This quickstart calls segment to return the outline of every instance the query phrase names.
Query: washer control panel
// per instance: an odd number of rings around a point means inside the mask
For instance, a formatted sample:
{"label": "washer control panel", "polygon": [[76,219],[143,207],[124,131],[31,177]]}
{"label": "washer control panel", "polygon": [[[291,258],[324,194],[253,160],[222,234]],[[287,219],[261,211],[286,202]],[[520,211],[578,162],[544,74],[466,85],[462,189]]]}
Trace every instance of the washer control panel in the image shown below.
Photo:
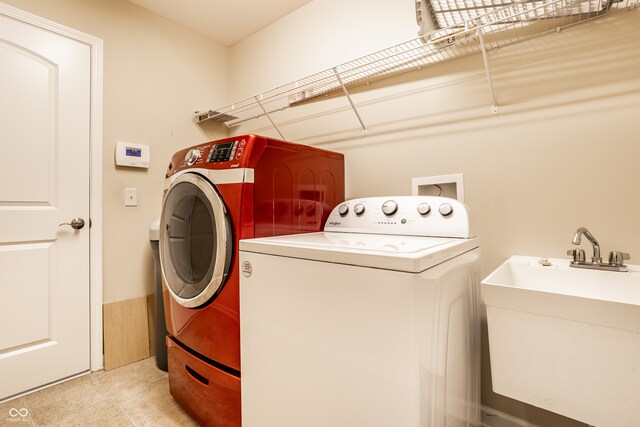
{"label": "washer control panel", "polygon": [[425,236],[434,237],[453,237],[466,238],[475,237],[471,227],[470,220],[467,207],[457,200],[445,197],[427,196],[399,196],[395,197],[373,197],[349,200],[339,205],[332,211],[325,225],[325,231]]}

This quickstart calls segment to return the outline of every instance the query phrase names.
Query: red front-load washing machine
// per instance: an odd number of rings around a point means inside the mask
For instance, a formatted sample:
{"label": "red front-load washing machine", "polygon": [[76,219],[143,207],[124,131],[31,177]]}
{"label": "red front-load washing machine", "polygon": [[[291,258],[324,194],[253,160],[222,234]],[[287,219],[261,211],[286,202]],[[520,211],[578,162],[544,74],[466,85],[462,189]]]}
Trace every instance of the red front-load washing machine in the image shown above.
{"label": "red front-load washing machine", "polygon": [[241,425],[240,386],[239,278],[241,271],[238,261],[239,239],[320,231],[333,208],[344,199],[344,158],[342,154],[302,145],[254,135],[243,135],[205,143],[179,151],[173,156],[167,172],[160,227],[160,253],[167,332],[169,379],[171,394],[192,417],[203,425],[222,426],[237,426]]}

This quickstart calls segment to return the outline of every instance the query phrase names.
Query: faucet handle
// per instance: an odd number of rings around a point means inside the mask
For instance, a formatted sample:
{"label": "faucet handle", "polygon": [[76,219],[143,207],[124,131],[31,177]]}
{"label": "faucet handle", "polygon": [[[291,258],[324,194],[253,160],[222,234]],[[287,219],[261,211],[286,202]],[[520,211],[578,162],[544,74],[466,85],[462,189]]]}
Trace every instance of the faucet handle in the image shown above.
{"label": "faucet handle", "polygon": [[624,260],[628,260],[630,259],[630,255],[631,254],[618,251],[611,251],[609,254],[609,264],[616,266],[621,266],[624,264]]}
{"label": "faucet handle", "polygon": [[585,256],[585,251],[582,249],[577,248],[579,249],[571,249],[567,250],[567,255],[571,255],[573,258],[573,262],[585,262],[586,257]]}

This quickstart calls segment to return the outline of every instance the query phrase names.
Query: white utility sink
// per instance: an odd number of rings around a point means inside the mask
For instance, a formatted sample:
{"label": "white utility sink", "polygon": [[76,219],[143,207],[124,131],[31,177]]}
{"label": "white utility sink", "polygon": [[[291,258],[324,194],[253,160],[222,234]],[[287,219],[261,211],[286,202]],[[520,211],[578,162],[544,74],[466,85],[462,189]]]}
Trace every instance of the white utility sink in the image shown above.
{"label": "white utility sink", "polygon": [[486,306],[493,388],[495,392],[595,426],[640,426],[640,265],[629,265],[629,272],[615,272],[570,268],[568,259],[549,259],[551,266],[541,266],[539,257],[513,256],[482,281],[482,297]]}

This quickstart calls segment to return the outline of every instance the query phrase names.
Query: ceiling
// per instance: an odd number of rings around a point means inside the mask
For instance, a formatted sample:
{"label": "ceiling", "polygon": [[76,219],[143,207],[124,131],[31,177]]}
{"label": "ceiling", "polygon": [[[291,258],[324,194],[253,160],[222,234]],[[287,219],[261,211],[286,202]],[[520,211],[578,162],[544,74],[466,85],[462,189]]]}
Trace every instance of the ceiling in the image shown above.
{"label": "ceiling", "polygon": [[230,46],[240,41],[311,1],[312,0],[129,0],[130,2],[156,13],[197,32],[203,34],[224,45]]}

